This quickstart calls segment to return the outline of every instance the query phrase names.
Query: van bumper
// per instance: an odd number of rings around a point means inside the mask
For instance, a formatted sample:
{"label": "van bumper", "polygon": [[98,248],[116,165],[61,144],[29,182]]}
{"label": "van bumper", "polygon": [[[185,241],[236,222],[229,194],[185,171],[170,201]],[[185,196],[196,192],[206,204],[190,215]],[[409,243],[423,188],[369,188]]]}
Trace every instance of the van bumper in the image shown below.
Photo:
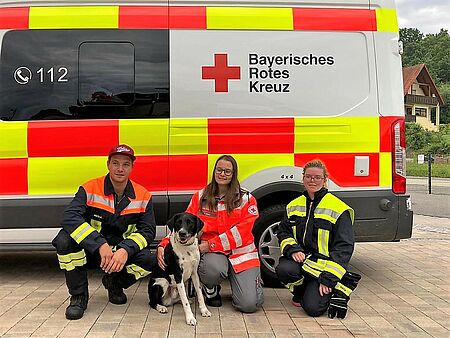
{"label": "van bumper", "polygon": [[355,210],[355,221],[354,228],[356,241],[360,242],[381,241],[397,241],[401,239],[406,239],[412,237],[413,214],[411,207],[411,200],[409,195],[398,195],[389,190],[368,190],[364,191],[346,191],[332,192],[339,197]]}

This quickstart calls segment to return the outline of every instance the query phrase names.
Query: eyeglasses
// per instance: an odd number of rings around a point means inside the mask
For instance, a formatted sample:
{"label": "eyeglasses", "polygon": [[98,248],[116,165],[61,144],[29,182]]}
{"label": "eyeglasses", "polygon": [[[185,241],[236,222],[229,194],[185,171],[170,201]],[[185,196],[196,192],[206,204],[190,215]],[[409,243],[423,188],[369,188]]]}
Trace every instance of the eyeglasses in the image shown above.
{"label": "eyeglasses", "polygon": [[233,174],[233,170],[231,169],[226,169],[218,167],[215,169],[215,173],[220,175],[220,174],[224,173],[227,176],[229,176]]}
{"label": "eyeglasses", "polygon": [[324,177],[318,175],[312,176],[314,175],[303,175],[304,179],[311,181],[319,181],[324,179]]}

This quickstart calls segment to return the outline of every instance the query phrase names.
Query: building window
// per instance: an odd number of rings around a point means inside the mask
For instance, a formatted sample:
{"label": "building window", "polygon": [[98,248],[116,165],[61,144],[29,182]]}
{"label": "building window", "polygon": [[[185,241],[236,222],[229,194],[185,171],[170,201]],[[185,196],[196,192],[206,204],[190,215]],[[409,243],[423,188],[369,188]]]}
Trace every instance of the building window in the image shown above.
{"label": "building window", "polygon": [[415,115],[418,116],[426,117],[427,115],[427,108],[415,108]]}

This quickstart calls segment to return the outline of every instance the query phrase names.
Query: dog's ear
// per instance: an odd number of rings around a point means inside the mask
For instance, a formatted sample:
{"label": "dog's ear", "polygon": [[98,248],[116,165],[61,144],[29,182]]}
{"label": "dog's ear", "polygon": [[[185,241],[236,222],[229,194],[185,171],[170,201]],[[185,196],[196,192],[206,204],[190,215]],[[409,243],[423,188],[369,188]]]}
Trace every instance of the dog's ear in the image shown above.
{"label": "dog's ear", "polygon": [[180,214],[175,214],[172,218],[167,221],[167,225],[170,231],[173,231],[174,225],[176,220],[179,215]]}
{"label": "dog's ear", "polygon": [[195,218],[197,219],[196,222],[197,227],[196,231],[197,229],[197,234],[200,233],[200,232],[202,229],[204,225],[204,222],[198,217]]}

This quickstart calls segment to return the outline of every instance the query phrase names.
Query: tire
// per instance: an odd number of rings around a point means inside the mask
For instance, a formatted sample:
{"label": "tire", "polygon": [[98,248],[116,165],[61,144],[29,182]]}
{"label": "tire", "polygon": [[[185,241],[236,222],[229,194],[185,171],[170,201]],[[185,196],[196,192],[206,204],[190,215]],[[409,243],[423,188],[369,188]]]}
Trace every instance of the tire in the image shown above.
{"label": "tire", "polygon": [[255,223],[253,230],[254,237],[261,263],[261,275],[265,286],[272,287],[280,287],[281,285],[275,272],[275,268],[278,264],[281,254],[276,233],[278,224],[285,215],[285,205],[279,204],[263,209],[258,219]]}

